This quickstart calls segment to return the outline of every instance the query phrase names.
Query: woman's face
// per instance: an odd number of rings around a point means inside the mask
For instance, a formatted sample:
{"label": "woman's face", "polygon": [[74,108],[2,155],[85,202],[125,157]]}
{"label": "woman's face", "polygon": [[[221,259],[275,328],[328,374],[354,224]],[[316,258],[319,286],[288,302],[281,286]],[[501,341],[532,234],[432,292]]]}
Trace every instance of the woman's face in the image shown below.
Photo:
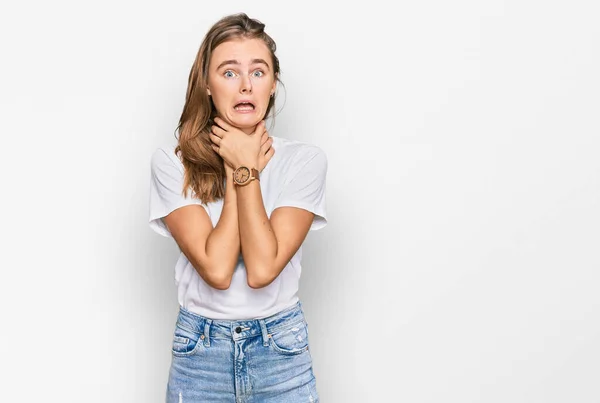
{"label": "woman's face", "polygon": [[219,117],[228,123],[241,129],[248,134],[252,133],[257,125],[265,116],[271,94],[275,91],[276,85],[270,52],[264,42],[259,39],[239,39],[222,43],[213,50],[208,73],[208,92],[211,96]]}

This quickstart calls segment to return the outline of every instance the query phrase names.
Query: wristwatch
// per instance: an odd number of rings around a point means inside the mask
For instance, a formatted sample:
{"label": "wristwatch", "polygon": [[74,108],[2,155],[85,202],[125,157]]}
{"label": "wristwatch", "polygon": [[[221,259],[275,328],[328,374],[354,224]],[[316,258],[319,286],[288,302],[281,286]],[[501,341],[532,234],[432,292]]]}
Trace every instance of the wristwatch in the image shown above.
{"label": "wristwatch", "polygon": [[246,185],[255,179],[260,181],[259,175],[259,171],[254,168],[249,168],[245,166],[239,166],[233,173],[233,180],[235,184],[242,186]]}

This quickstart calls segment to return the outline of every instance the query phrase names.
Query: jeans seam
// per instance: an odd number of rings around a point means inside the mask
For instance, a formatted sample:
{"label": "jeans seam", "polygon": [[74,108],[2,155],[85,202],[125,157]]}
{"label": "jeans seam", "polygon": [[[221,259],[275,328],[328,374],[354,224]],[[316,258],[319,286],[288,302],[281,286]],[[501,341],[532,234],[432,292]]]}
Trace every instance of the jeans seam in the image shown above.
{"label": "jeans seam", "polygon": [[269,333],[275,332],[284,329],[292,327],[303,323],[306,327],[305,319],[303,318],[299,320],[290,324],[291,323],[286,322],[282,323],[270,328],[268,327],[267,329]]}

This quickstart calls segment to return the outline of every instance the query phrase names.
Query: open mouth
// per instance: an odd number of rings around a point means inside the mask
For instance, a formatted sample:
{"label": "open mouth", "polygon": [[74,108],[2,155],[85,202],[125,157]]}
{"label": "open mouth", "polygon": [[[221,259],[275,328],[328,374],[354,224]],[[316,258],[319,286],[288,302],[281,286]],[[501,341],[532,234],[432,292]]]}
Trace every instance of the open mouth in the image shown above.
{"label": "open mouth", "polygon": [[247,111],[254,110],[255,108],[254,104],[253,104],[249,102],[243,102],[236,104],[234,107],[235,110],[240,111]]}

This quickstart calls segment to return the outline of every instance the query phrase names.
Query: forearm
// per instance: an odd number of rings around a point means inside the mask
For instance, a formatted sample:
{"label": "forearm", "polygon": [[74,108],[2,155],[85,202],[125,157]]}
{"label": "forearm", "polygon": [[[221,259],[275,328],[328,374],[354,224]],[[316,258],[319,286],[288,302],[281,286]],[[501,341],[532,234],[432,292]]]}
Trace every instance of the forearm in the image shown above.
{"label": "forearm", "polygon": [[247,272],[248,283],[252,286],[261,287],[270,282],[269,276],[272,271],[271,268],[277,255],[277,241],[265,209],[259,182],[255,180],[247,185],[237,187],[237,204],[241,249]]}
{"label": "forearm", "polygon": [[214,269],[213,275],[219,278],[218,281],[228,283],[232,278],[240,253],[240,237],[238,223],[237,199],[236,190],[229,179],[227,182],[222,212],[217,224],[210,234],[206,242],[206,254],[210,262],[215,262],[212,269]]}

